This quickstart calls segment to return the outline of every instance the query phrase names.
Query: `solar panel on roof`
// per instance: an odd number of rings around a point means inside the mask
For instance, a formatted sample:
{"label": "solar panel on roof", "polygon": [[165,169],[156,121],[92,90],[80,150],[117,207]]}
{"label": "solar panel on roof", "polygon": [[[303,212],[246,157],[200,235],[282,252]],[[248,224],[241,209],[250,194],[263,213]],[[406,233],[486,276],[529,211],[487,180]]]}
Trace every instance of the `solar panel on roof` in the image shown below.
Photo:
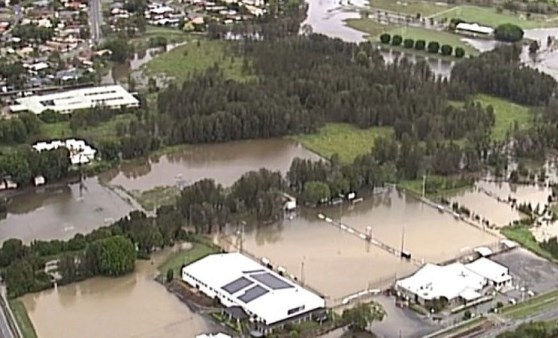
{"label": "solar panel on roof", "polygon": [[245,291],[245,293],[241,296],[237,298],[245,303],[248,303],[264,295],[269,292],[269,291],[261,286],[257,285],[256,285]]}
{"label": "solar panel on roof", "polygon": [[258,270],[253,270],[243,271],[244,274],[248,274],[257,273],[264,272],[267,270],[261,269],[256,269]]}
{"label": "solar panel on roof", "polygon": [[244,277],[241,277],[221,287],[224,290],[230,294],[233,294],[243,289],[252,284],[253,284],[253,282]]}
{"label": "solar panel on roof", "polygon": [[274,290],[290,288],[294,287],[294,286],[287,282],[277,277],[270,273],[265,273],[261,274],[256,274],[250,275],[250,277],[270,288]]}

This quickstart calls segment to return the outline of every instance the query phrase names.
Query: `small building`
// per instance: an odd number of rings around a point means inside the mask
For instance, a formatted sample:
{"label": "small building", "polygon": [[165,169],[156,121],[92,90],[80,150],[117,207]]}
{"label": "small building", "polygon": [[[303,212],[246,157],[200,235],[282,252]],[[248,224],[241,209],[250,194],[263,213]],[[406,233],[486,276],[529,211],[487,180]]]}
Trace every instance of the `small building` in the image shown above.
{"label": "small building", "polygon": [[109,86],[105,86],[85,88],[50,94],[30,96],[16,99],[17,104],[10,106],[10,110],[15,113],[25,111],[29,111],[35,114],[39,114],[46,110],[51,110],[66,114],[81,109],[88,109],[100,106],[116,109],[127,107],[139,107],[139,100],[132,95],[119,85],[113,85]]}
{"label": "small building", "polygon": [[82,140],[70,139],[63,141],[57,140],[50,142],[39,142],[32,146],[37,152],[52,150],[61,147],[68,148],[70,155],[70,160],[71,164],[75,165],[82,164],[87,164],[94,160],[97,151]]}
{"label": "small building", "polygon": [[284,327],[287,323],[299,322],[313,318],[313,314],[325,308],[325,300],[318,295],[298,285],[257,262],[239,253],[224,253],[210,255],[187,266],[182,269],[182,279],[188,284],[197,289],[210,298],[218,301],[226,308],[236,308],[228,314],[238,319],[241,315],[238,308],[242,309],[249,317],[255,331],[263,334],[267,334],[278,328]]}
{"label": "small building", "polygon": [[46,181],[44,177],[45,176],[38,176],[34,178],[34,185],[36,186],[40,186],[45,184],[46,182]]}
{"label": "small building", "polygon": [[471,263],[464,265],[467,269],[486,279],[492,287],[493,287],[498,291],[504,287],[511,286],[512,282],[512,277],[509,273],[509,269],[508,268],[493,261],[484,257],[483,257]]}
{"label": "small building", "polygon": [[479,25],[475,23],[471,24],[467,23],[458,23],[455,28],[456,32],[465,34],[484,35],[486,36],[491,35],[494,33],[494,29],[492,27],[482,26]]}

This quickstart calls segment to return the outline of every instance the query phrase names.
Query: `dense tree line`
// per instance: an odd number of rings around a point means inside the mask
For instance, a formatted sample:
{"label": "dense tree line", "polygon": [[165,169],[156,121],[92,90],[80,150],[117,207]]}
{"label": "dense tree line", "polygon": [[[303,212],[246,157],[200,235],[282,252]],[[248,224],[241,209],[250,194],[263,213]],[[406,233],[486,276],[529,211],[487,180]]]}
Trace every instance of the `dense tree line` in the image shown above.
{"label": "dense tree line", "polygon": [[452,81],[464,83],[463,93],[470,93],[481,92],[501,97],[517,103],[529,105],[544,105],[552,96],[556,87],[556,81],[550,76],[532,68],[520,65],[521,46],[512,45],[498,48],[493,51],[482,54],[478,57],[466,60],[455,65],[451,73]]}
{"label": "dense tree line", "polygon": [[10,176],[13,181],[20,185],[30,184],[33,178],[40,175],[44,176],[48,182],[53,182],[65,177],[69,174],[70,164],[69,151],[63,147],[56,149],[38,152],[28,146],[22,146],[0,157],[0,178]]}

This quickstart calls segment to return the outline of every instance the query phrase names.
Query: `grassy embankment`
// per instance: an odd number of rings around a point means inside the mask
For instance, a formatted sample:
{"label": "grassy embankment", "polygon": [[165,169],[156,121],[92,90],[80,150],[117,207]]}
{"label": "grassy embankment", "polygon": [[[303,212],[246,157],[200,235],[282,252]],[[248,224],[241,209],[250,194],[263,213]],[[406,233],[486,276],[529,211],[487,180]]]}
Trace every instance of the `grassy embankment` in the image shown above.
{"label": "grassy embankment", "polygon": [[551,261],[558,262],[558,259],[552,256],[552,254],[540,246],[540,245],[535,238],[530,229],[529,226],[523,225],[518,225],[516,226],[510,226],[502,228],[500,232],[509,239],[518,243],[530,251],[538,255]]}
{"label": "grassy embankment", "polygon": [[243,61],[240,57],[236,57],[231,53],[227,52],[229,42],[225,41],[207,40],[203,38],[189,41],[189,42],[155,58],[147,63],[142,68],[148,76],[159,74],[163,74],[170,77],[174,77],[178,81],[182,81],[195,72],[205,70],[217,64],[226,77],[230,79],[244,81],[253,78],[248,76],[242,71],[243,65]]}
{"label": "grassy embankment", "polygon": [[453,8],[453,5],[449,5],[442,2],[438,2],[418,0],[395,1],[391,0],[370,0],[369,4],[372,9],[381,9],[389,11],[397,12],[414,15],[420,12],[422,16],[430,16]]}
{"label": "grassy embankment", "polygon": [[220,251],[205,238],[199,238],[201,239],[192,242],[192,248],[183,250],[177,252],[173,254],[164,262],[158,266],[158,270],[165,275],[170,268],[174,271],[174,277],[179,278],[181,274],[180,271],[181,266],[190,264],[202,258],[214,253]]}
{"label": "grassy embankment", "polygon": [[9,300],[9,305],[12,311],[23,336],[22,338],[36,338],[38,337],[34,327],[29,317],[26,309],[23,303],[19,299]]}
{"label": "grassy embankment", "polygon": [[528,128],[532,120],[532,115],[529,107],[516,104],[512,102],[491,96],[482,94],[474,96],[473,100],[480,103],[484,106],[492,105],[494,109],[495,119],[495,124],[492,130],[492,139],[496,141],[500,141],[504,140],[508,131],[512,130],[515,123],[517,122],[518,128],[520,130]]}
{"label": "grassy embankment", "polygon": [[366,129],[359,129],[351,125],[343,123],[328,123],[315,134],[303,134],[290,137],[300,143],[306,148],[325,158],[329,158],[334,154],[338,154],[342,163],[351,163],[357,156],[369,153],[374,144],[374,140],[378,137],[392,134],[392,128],[381,128],[377,127]]}
{"label": "grassy embankment", "polygon": [[506,316],[512,319],[520,319],[528,317],[531,315],[542,312],[549,309],[554,308],[558,305],[558,290],[555,290],[548,293],[542,294],[526,300],[515,305],[510,306],[502,308],[501,314]]}
{"label": "grassy embankment", "polygon": [[146,191],[142,191],[134,190],[130,192],[137,201],[139,203],[147,210],[154,210],[159,207],[165,205],[171,205],[175,203],[177,198],[180,194],[180,190],[178,187],[170,186],[160,186]]}

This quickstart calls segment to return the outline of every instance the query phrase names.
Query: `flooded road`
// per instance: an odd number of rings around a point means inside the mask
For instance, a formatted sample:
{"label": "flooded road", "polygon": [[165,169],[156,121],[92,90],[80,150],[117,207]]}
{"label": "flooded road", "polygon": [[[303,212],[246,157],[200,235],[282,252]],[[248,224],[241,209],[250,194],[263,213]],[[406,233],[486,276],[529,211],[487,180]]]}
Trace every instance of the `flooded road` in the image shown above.
{"label": "flooded road", "polygon": [[186,306],[153,279],[157,262],[153,265],[148,261],[137,261],[135,273],[121,278],[97,278],[39,293],[26,295],[22,299],[39,336],[43,338],[132,338],[171,338],[194,337],[209,330],[208,323],[201,317],[191,312]]}
{"label": "flooded road", "polygon": [[[498,238],[455,219],[447,214],[443,214],[411,197],[392,191],[379,196],[374,196],[353,207],[334,207],[319,211],[314,210],[306,211],[293,220],[285,220],[280,224],[252,229],[246,229],[243,244],[244,249],[258,257],[267,257],[276,265],[284,266],[288,272],[329,297],[329,301],[334,303],[347,295],[369,288],[374,288],[407,275],[416,270],[417,266],[402,260],[374,246],[367,245],[365,241],[338,229],[316,217],[318,212],[322,212],[334,219],[338,219],[341,214],[343,223],[365,232],[367,226],[371,226],[373,238],[397,248],[401,248],[403,227],[405,224],[404,248],[416,258],[423,259],[427,262],[441,262],[455,257],[464,251],[479,246],[497,242]],[[229,229],[230,233],[234,233],[235,229]]]}
{"label": "flooded road", "polygon": [[105,224],[109,224],[125,215],[131,210],[130,206],[111,191],[100,185],[96,178],[89,178],[84,181],[84,186],[80,189],[79,183],[41,188],[27,191],[13,198],[9,205],[6,217],[0,220],[0,241],[15,237],[21,239],[25,242],[29,242],[35,239],[69,239],[77,233],[87,233]]}
{"label": "flooded road", "polygon": [[152,189],[158,186],[170,186],[180,184],[190,184],[205,178],[211,178],[226,186],[231,185],[246,172],[264,167],[271,170],[278,170],[284,173],[287,172],[293,159],[297,157],[318,160],[319,156],[307,150],[297,143],[282,139],[268,139],[266,140],[254,140],[205,145],[188,146],[174,153],[158,157],[154,156],[143,162],[137,162],[121,165],[119,169],[115,169],[105,173],[100,176],[103,180],[122,187],[127,190],[136,190],[143,191]]}

